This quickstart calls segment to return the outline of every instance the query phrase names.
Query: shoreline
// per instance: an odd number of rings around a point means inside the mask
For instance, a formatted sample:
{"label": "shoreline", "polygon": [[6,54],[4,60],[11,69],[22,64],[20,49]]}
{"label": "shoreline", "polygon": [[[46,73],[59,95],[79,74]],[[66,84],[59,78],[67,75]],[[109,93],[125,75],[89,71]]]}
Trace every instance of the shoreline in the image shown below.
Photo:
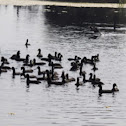
{"label": "shoreline", "polygon": [[45,5],[56,6],[60,6],[75,7],[90,7],[105,8],[126,8],[126,4],[112,3],[83,3],[67,2],[59,2],[53,1],[55,2],[49,1],[43,1],[33,0],[35,1],[31,0],[6,0],[6,1],[4,0],[0,0],[0,5],[10,5],[25,6],[40,5]]}

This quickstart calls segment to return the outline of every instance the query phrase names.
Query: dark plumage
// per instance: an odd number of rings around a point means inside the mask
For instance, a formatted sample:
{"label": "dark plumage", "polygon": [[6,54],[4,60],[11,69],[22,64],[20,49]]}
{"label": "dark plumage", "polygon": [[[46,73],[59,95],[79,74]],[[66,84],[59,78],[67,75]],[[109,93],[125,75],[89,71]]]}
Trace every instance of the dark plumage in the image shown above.
{"label": "dark plumage", "polygon": [[33,65],[45,65],[47,63],[43,62],[36,62],[36,59],[33,59]]}
{"label": "dark plumage", "polygon": [[41,53],[41,49],[38,49],[38,53],[37,56],[38,58],[42,58],[43,56]]}
{"label": "dark plumage", "polygon": [[48,55],[48,59],[49,58],[52,60],[54,60],[56,57],[57,56],[57,52],[56,51],[54,56],[49,53]]}
{"label": "dark plumage", "polygon": [[82,74],[83,78],[83,83],[90,82],[92,81],[90,80],[91,78],[88,80],[86,80],[86,74],[84,73]]}
{"label": "dark plumage", "polygon": [[50,60],[51,59],[44,57],[46,58],[41,58],[41,60],[49,62]]}
{"label": "dark plumage", "polygon": [[88,81],[91,82],[92,82],[93,78],[91,77],[93,76],[92,73],[89,74],[90,76]]}
{"label": "dark plumage", "polygon": [[29,46],[31,45],[28,43],[28,40],[27,38],[25,45],[27,49],[28,47]]}
{"label": "dark plumage", "polygon": [[96,62],[100,61],[99,60],[99,54],[98,54],[94,56],[93,55],[93,60]]}
{"label": "dark plumage", "polygon": [[64,85],[65,83],[61,81],[54,81],[54,80],[50,82],[50,84],[59,85]]}
{"label": "dark plumage", "polygon": [[29,62],[29,57],[30,57],[28,53],[26,56],[26,58],[23,62],[26,64],[30,63]]}
{"label": "dark plumage", "polygon": [[55,58],[56,61],[61,61],[63,56],[59,53],[58,52],[58,57]]}
{"label": "dark plumage", "polygon": [[2,55],[1,59],[1,63],[2,62],[5,64],[9,64],[8,60],[4,57]]}
{"label": "dark plumage", "polygon": [[85,56],[83,59],[83,63],[87,64],[94,65],[94,63],[93,58],[89,59],[88,60]]}
{"label": "dark plumage", "polygon": [[1,67],[0,65],[1,69],[6,69],[10,70],[12,68],[9,66],[5,66],[3,62],[2,61]]}
{"label": "dark plumage", "polygon": [[83,84],[79,82],[79,77],[77,77],[77,81],[75,85],[76,85],[76,89],[78,90],[80,88],[77,88]]}
{"label": "dark plumage", "polygon": [[70,78],[68,74],[66,74],[65,81],[65,83],[69,83],[70,82],[75,81],[75,78],[71,77]]}
{"label": "dark plumage", "polygon": [[47,73],[47,79],[48,85],[54,84],[55,85],[64,85],[65,83],[65,75],[64,77],[63,72],[61,76],[62,80],[63,81],[57,81],[51,80],[51,76],[48,70],[46,71]]}
{"label": "dark plumage", "polygon": [[47,77],[45,76],[46,74],[46,72],[42,74],[44,76],[40,77],[37,77],[37,80],[41,80],[39,81],[43,80],[47,80]]}
{"label": "dark plumage", "polygon": [[7,71],[6,69],[2,69],[0,65],[0,74],[4,72],[8,72]]}
{"label": "dark plumage", "polygon": [[15,75],[21,75],[21,72],[16,72],[14,67],[12,67],[12,72],[13,70],[12,75],[14,79]]}
{"label": "dark plumage", "polygon": [[53,66],[55,70],[56,69],[62,69],[63,68],[61,64],[59,63],[55,63],[51,62],[50,61],[49,66]]}
{"label": "dark plumage", "polygon": [[78,64],[77,63],[73,63],[71,69],[70,67],[70,71],[77,71],[78,69]]}
{"label": "dark plumage", "polygon": [[23,67],[21,67],[22,73],[32,73],[34,71],[31,69],[27,70]]}
{"label": "dark plumage", "polygon": [[32,59],[31,61],[30,59],[30,63],[24,63],[23,66],[27,66],[32,67],[33,65]]}
{"label": "dark plumage", "polygon": [[[24,76],[22,77],[27,78],[27,73],[21,73],[21,77]],[[36,78],[37,80],[37,76],[33,75],[29,75],[29,78]]]}
{"label": "dark plumage", "polygon": [[97,79],[95,74],[92,80],[92,84],[95,86],[96,85],[100,85],[98,84],[103,85],[105,84],[102,82],[101,81],[98,77]]}
{"label": "dark plumage", "polygon": [[46,71],[41,71],[41,70],[40,66],[37,67],[38,71],[38,75],[45,74]]}
{"label": "dark plumage", "polygon": [[30,80],[29,74],[27,74],[26,77],[27,78],[26,83],[28,87],[30,84],[37,84],[42,83],[40,81],[36,80]]}
{"label": "dark plumage", "polygon": [[104,93],[113,93],[119,91],[119,89],[115,87],[117,86],[114,82],[113,87],[111,90],[103,90],[101,85],[98,85],[99,89],[99,95],[103,94]]}
{"label": "dark plumage", "polygon": [[13,60],[19,59],[20,57],[20,51],[17,51],[17,53],[12,55],[10,58]]}
{"label": "dark plumage", "polygon": [[52,60],[61,61],[63,56],[62,57],[61,53],[58,53],[56,51],[54,56],[50,54],[48,54],[48,58]]}
{"label": "dark plumage", "polygon": [[95,71],[99,69],[97,68],[95,63],[94,62],[92,70]]}
{"label": "dark plumage", "polygon": [[84,74],[86,74],[86,72],[84,71],[82,71],[83,65],[81,65],[80,68],[80,73],[79,71],[80,76]]}
{"label": "dark plumage", "polygon": [[27,63],[29,60],[29,55],[27,53],[26,58],[20,58],[20,51],[18,51],[17,54],[12,55],[11,59],[18,61],[23,61]]}
{"label": "dark plumage", "polygon": [[81,59],[81,58],[75,55],[75,57],[73,58],[68,58],[69,61],[77,61]]}

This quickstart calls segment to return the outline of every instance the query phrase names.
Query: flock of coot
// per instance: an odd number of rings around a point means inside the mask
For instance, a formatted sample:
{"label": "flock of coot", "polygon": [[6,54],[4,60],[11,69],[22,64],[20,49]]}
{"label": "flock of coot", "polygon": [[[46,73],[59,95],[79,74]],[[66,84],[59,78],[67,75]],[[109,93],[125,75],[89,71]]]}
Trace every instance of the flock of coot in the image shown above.
{"label": "flock of coot", "polygon": [[[12,60],[14,60],[18,62],[22,62],[21,72],[17,72],[15,67],[10,67],[9,64],[8,59],[3,56],[1,56],[1,59],[0,74],[9,70],[13,71],[12,72],[12,77],[15,78],[15,76],[20,76],[26,78],[26,84],[28,88],[30,85],[31,84],[38,84],[42,82],[40,81],[47,81],[48,86],[53,85],[51,84],[58,85],[64,85],[73,81],[76,81],[75,85],[77,90],[79,89],[79,85],[80,86],[87,82],[92,84],[92,86],[98,86],[99,88],[99,95],[103,94],[104,93],[113,93],[119,90],[114,82],[112,89],[108,90],[103,90],[101,86],[105,84],[102,82],[101,82],[100,78],[96,78],[96,75],[91,73],[88,75],[90,75],[89,79],[86,79],[86,71],[83,71],[83,67],[85,64],[89,64],[92,66],[92,70],[95,71],[99,69],[96,66],[97,62],[99,62],[99,54],[92,56],[91,55],[91,59],[89,59],[86,57],[81,58],[77,56],[70,58],[66,59],[70,62],[71,66],[70,71],[75,71],[73,72],[79,71],[79,74],[76,78],[70,77],[68,73],[65,73],[61,64],[63,56],[61,53],[55,52],[55,54],[53,55],[49,53],[47,57],[44,58],[41,52],[41,49],[38,49],[38,53],[35,58],[31,60],[30,58],[30,54],[27,54],[25,58],[21,58],[20,53],[20,51],[18,51],[9,58]],[[49,69],[42,71],[41,72],[41,68],[48,63]],[[38,70],[37,75],[31,75],[31,73],[34,73],[34,70],[32,69],[35,65],[37,70]],[[27,38],[25,45],[27,47],[31,45],[28,43],[28,39]],[[60,73],[56,72],[56,69],[62,69],[62,73]],[[41,62],[37,62],[36,59],[37,58],[38,58],[42,61]],[[82,82],[80,82],[80,77],[84,78]]]}

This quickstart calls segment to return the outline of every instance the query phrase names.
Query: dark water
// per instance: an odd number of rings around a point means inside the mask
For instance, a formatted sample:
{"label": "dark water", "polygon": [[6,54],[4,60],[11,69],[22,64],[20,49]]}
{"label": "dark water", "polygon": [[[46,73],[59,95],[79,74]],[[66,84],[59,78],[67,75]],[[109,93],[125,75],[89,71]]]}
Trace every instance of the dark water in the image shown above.
{"label": "dark water", "polygon": [[[79,71],[75,72],[70,72],[70,63],[67,58],[77,55],[81,57],[85,56],[89,58],[93,55],[99,54],[100,62],[96,64],[99,70],[95,73],[97,77],[101,79],[105,84],[102,88],[110,89],[113,83],[117,83],[118,87],[120,91],[114,95],[110,94],[105,94],[99,97],[98,92],[98,87],[92,87],[91,83],[86,83],[77,90],[76,91],[75,82],[70,83],[64,86],[55,86],[47,87],[47,82],[42,81],[40,85],[30,85],[30,88],[26,88],[26,80],[19,77],[12,78],[12,71],[8,71],[7,73],[2,73],[0,77],[0,116],[0,124],[4,126],[39,126],[43,125],[48,126],[69,126],[67,125],[78,126],[125,126],[126,118],[126,103],[125,105],[126,98],[126,94],[125,92],[126,88],[125,84],[126,80],[126,51],[125,16],[125,10],[118,10],[119,13],[116,18],[119,26],[114,33],[113,28],[113,17],[114,19],[113,10],[101,9],[93,9],[92,14],[90,8],[81,9],[73,8],[58,8],[47,6],[14,6],[10,5],[6,6],[2,5],[0,7],[0,56],[4,56],[8,58],[18,50],[21,50],[21,57],[25,57],[26,54],[30,54],[30,60],[37,56],[38,48],[41,48],[43,56],[46,57],[49,53],[54,54],[55,51],[59,52],[63,54],[63,60],[61,63],[65,72],[71,74],[69,75],[75,78],[79,76]],[[97,26],[101,32],[101,36],[95,39],[92,39],[84,33],[89,32],[89,26],[93,24]],[[10,65],[16,67],[16,71],[21,71],[20,68],[23,64],[9,59]],[[91,65],[84,65],[84,69],[87,73],[86,76],[88,79],[90,71],[93,73]],[[31,45],[28,49],[24,45],[27,38],[28,38]],[[42,68],[43,71],[48,68],[48,64]],[[34,74],[37,74],[37,70],[34,66]],[[60,74],[63,70],[55,70]],[[38,58],[37,61],[41,61]]]}

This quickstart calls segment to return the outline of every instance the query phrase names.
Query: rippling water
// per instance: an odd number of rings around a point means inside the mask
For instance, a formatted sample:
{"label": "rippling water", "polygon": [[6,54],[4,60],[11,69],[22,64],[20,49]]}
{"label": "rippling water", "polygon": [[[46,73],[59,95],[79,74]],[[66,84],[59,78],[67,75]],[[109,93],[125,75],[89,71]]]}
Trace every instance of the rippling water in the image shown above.
{"label": "rippling water", "polygon": [[[99,97],[98,92],[98,87],[94,88],[90,83],[86,83],[77,90],[76,91],[75,82],[70,83],[64,86],[54,86],[48,87],[46,82],[42,81],[40,85],[30,85],[30,88],[26,88],[26,80],[16,76],[14,80],[12,77],[12,71],[9,71],[0,75],[0,102],[0,124],[3,126],[42,126],[40,125],[50,126],[54,125],[61,126],[69,126],[67,125],[77,126],[125,126],[126,118],[126,112],[125,114],[126,106],[125,102],[126,98],[126,94],[125,92],[126,88],[125,84],[126,80],[126,40],[125,27],[121,28],[117,28],[117,32],[113,32],[112,27],[104,27],[98,26],[102,34],[99,38],[95,39],[91,39],[83,33],[89,28],[85,24],[80,26],[79,21],[72,22],[75,21],[71,19],[71,24],[66,22],[69,16],[64,17],[64,21],[60,20],[63,14],[59,14],[59,17],[53,13],[48,13],[50,10],[43,6],[14,6],[10,5],[6,6],[1,4],[0,9],[0,56],[4,56],[8,58],[13,54],[15,54],[17,50],[21,50],[21,57],[25,57],[26,54],[30,54],[30,60],[36,56],[40,47],[45,58],[49,53],[54,54],[55,51],[59,52],[63,54],[63,59],[62,63],[64,71],[69,73],[71,76],[76,78],[78,76],[78,72],[70,72],[70,63],[67,58],[77,55],[81,57],[85,56],[89,58],[93,55],[99,53],[101,62],[97,63],[98,71],[96,71],[96,76],[100,78],[105,84],[103,88],[110,89],[113,83],[117,83],[118,87],[120,91],[114,95],[110,94],[105,94]],[[10,65],[16,67],[16,71],[21,71],[20,68],[22,65],[22,63],[18,63],[9,59]],[[90,72],[93,72],[90,65],[84,65],[84,69],[87,71],[86,78],[88,78]],[[31,45],[28,49],[24,45],[27,38],[28,38]],[[48,64],[42,68],[44,70],[48,68]],[[36,66],[34,69],[34,73],[37,74]],[[56,70],[61,74],[62,70]],[[99,23],[98,21],[93,23]],[[110,29],[108,30],[102,30],[104,29]],[[123,29],[123,32],[119,31]]]}

